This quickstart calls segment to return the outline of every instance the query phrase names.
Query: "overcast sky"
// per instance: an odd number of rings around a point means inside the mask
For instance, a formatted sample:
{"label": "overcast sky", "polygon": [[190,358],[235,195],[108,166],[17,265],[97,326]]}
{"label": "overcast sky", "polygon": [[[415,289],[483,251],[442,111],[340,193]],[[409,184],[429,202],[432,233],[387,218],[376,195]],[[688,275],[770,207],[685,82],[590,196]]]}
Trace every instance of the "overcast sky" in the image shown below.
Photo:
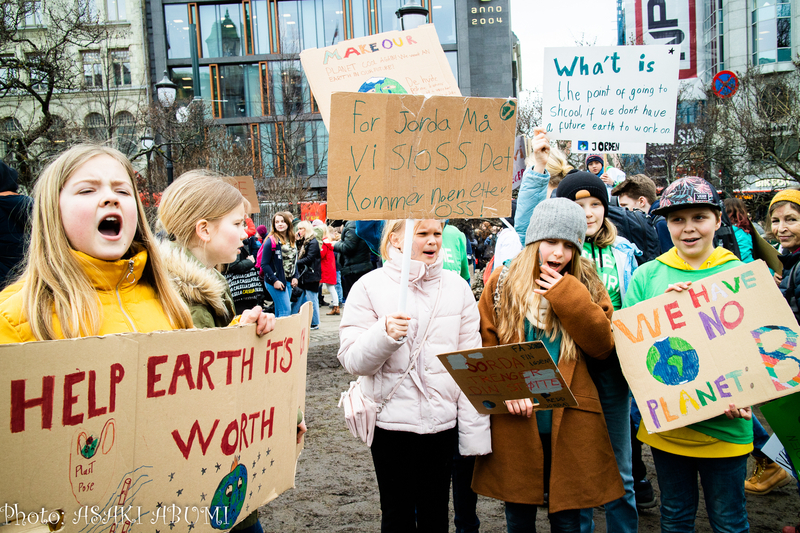
{"label": "overcast sky", "polygon": [[609,46],[616,45],[617,36],[616,7],[616,0],[510,0],[511,22],[512,30],[520,40],[521,46],[523,90],[542,89],[542,70],[543,48],[576,46],[576,41],[594,42],[599,46]]}

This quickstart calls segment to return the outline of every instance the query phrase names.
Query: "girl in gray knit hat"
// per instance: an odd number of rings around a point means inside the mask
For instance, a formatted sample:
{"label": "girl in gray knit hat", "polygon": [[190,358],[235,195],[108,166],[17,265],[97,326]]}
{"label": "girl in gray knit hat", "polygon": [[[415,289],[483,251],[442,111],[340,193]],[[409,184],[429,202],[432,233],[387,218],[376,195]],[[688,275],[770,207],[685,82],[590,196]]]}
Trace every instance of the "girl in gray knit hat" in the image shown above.
{"label": "girl in gray knit hat", "polygon": [[525,247],[514,260],[492,274],[483,292],[479,305],[483,346],[490,346],[538,340],[542,341],[580,404],[577,408],[547,408],[546,396],[536,397],[536,405],[528,398],[505,402],[511,416],[504,414],[491,416],[492,454],[476,458],[472,487],[474,492],[505,501],[508,532],[535,531],[536,508],[544,503],[544,493],[549,493],[549,516],[552,531],[580,531],[581,510],[604,504],[619,498],[624,492],[599,400],[598,392],[587,368],[587,358],[604,360],[613,352],[614,344],[610,320],[613,308],[607,292],[592,263],[580,255],[587,227],[584,210],[572,200],[557,198],[543,201],[534,210],[527,229]]}

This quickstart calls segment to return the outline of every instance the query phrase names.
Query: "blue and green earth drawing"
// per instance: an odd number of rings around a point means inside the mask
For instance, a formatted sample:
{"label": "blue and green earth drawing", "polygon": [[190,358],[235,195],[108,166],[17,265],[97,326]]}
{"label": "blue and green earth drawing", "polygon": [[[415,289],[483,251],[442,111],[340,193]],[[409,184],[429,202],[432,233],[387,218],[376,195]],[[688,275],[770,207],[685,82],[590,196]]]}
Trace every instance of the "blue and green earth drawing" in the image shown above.
{"label": "blue and green earth drawing", "polygon": [[402,85],[396,80],[386,77],[372,77],[363,83],[357,92],[367,93],[374,92],[374,93],[393,94],[408,94]]}
{"label": "blue and green earth drawing", "polygon": [[697,377],[699,370],[699,359],[697,353],[691,345],[683,339],[676,337],[666,337],[655,342],[652,347],[648,350],[646,362],[647,368],[651,375],[660,382],[669,385],[680,385],[693,380]]}

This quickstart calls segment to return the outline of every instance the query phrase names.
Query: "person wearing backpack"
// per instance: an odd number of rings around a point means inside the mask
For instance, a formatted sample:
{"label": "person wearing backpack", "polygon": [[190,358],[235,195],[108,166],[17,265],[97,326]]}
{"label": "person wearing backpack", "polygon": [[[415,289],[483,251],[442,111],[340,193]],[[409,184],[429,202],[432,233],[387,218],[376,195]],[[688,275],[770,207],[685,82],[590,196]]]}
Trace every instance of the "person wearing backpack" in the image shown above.
{"label": "person wearing backpack", "polygon": [[287,212],[279,212],[274,215],[271,223],[272,229],[259,250],[257,260],[260,272],[264,276],[265,287],[272,297],[275,306],[274,313],[277,318],[291,316],[291,296],[292,288],[290,284],[294,270],[295,258],[297,254],[297,249],[295,245],[295,234],[291,226],[292,214]]}
{"label": "person wearing backpack", "polygon": [[[557,197],[569,199],[581,205],[586,214],[587,229],[581,255],[593,261],[598,274],[603,281],[615,310],[620,308],[629,282],[637,266],[635,246],[619,235],[609,216],[608,193],[605,185],[600,178],[589,172],[572,170],[559,184],[555,192]],[[633,485],[629,389],[615,352],[605,362],[589,364],[590,374],[598,390],[603,412],[625,492],[622,497],[605,505],[607,531],[621,532],[636,531],[638,527],[638,516]],[[537,128],[533,143],[534,165],[531,172],[526,172],[520,187],[515,225],[518,234],[526,235],[530,221],[521,218],[533,212],[532,202],[543,201],[549,176],[546,168],[550,145],[543,129]],[[581,532],[586,533],[592,530],[592,508],[582,511]],[[540,185],[526,184],[526,179],[534,180]]]}
{"label": "person wearing backpack", "polygon": [[655,228],[658,238],[660,253],[666,252],[673,246],[665,218],[653,213],[658,199],[656,186],[652,179],[643,174],[636,174],[627,178],[612,190],[612,195],[617,196],[619,206],[632,211],[639,211],[646,214],[651,225]]}

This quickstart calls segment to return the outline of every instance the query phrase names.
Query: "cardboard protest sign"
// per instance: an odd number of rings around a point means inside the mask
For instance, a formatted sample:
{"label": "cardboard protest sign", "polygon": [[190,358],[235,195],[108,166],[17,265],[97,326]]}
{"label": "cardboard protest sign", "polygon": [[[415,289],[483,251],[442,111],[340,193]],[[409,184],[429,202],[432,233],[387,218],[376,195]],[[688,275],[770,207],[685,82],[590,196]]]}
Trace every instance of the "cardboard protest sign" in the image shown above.
{"label": "cardboard protest sign", "polygon": [[232,178],[236,182],[234,184],[248,201],[250,205],[249,213],[260,213],[260,206],[254,183],[253,177],[249,176],[237,176]]}
{"label": "cardboard protest sign", "polygon": [[[793,476],[797,478],[797,473],[800,468],[800,394],[795,393],[771,402],[760,407],[762,413],[769,423],[774,433],[783,445],[795,468],[794,472],[787,468]],[[783,461],[780,466],[789,466],[787,461]],[[800,359],[796,355],[794,361],[798,363]]]}
{"label": "cardboard protest sign", "polygon": [[472,98],[436,96],[336,93],[332,97],[333,109],[329,150],[328,185],[328,217],[332,219],[457,218],[510,216],[516,118],[516,101],[512,99]]}
{"label": "cardboard protest sign", "polygon": [[543,121],[550,139],[579,140],[616,143],[622,141],[670,144],[674,143],[679,61],[674,46],[622,46],[608,47],[545,48],[544,65]]}
{"label": "cardboard protest sign", "polygon": [[486,414],[498,414],[509,413],[503,401],[517,399],[532,398],[535,409],[550,409],[576,406],[577,402],[571,392],[544,345],[541,341],[530,342],[440,354],[439,359],[479,413]]}
{"label": "cardboard protest sign", "polygon": [[514,152],[514,165],[512,183],[512,189],[518,189],[520,185],[526,168],[525,161],[528,151],[529,140],[524,135],[516,136]]}
{"label": "cardboard protest sign", "polygon": [[301,210],[301,220],[308,221],[320,220],[325,223],[327,219],[327,202],[300,202]]}
{"label": "cardboard protest sign", "polygon": [[306,49],[300,55],[302,65],[326,126],[330,132],[331,94],[335,92],[349,92],[399,94],[417,94],[461,96],[460,90],[439,41],[433,24],[427,24],[412,30],[387,32],[341,42],[331,47]]}
{"label": "cardboard protest sign", "polygon": [[614,313],[612,320],[617,351],[623,371],[639,406],[647,431],[658,432],[682,427],[722,414],[730,403],[745,407],[800,391],[800,352],[797,348],[799,326],[764,262],[756,261],[695,282],[687,291],[667,293]]}
{"label": "cardboard protest sign", "polygon": [[304,409],[305,383],[310,306],[305,306],[300,314],[279,320],[274,331],[259,339],[253,326],[112,336],[0,346],[0,394],[11,406],[0,410],[0,448],[15,458],[4,469],[5,482],[0,485],[0,501],[7,503],[5,519],[14,521],[18,514],[41,513],[46,521],[56,509],[64,510],[66,531],[102,530],[137,531],[168,530],[197,531],[226,530],[293,485],[296,459],[302,445],[295,444],[298,409]]}

